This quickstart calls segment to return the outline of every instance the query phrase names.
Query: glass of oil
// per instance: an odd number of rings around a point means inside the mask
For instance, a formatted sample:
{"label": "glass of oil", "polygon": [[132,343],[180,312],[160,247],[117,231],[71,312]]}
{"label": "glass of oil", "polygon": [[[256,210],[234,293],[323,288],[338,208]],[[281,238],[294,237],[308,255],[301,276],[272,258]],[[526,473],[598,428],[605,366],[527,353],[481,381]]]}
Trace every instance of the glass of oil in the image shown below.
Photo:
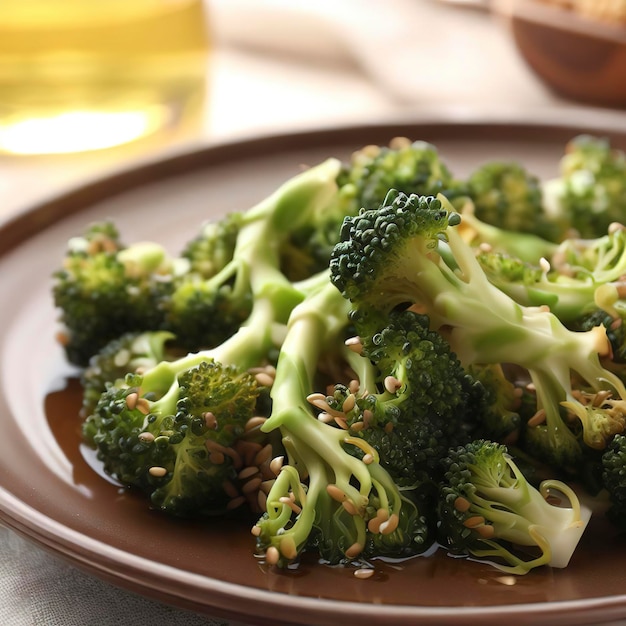
{"label": "glass of oil", "polygon": [[0,153],[31,155],[80,152],[111,148],[198,124],[204,108],[210,42],[205,0],[0,0]]}

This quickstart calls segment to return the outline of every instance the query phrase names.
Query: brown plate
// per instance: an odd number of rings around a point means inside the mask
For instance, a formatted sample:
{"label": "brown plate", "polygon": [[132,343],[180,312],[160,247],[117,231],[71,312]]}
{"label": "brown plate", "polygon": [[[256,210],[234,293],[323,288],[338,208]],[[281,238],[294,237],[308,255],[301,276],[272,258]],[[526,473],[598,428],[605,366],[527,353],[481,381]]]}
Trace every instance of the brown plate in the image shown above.
{"label": "brown plate", "polygon": [[[145,502],[103,479],[89,466],[80,450],[77,386],[67,381],[73,375],[54,340],[55,317],[50,294],[50,273],[59,265],[68,238],[81,232],[91,220],[114,218],[127,242],[148,238],[166,243],[174,252],[197,231],[202,220],[254,204],[302,166],[332,155],[340,157],[367,143],[385,143],[398,134],[435,143],[453,170],[460,175],[489,158],[518,159],[542,176],[554,176],[564,143],[583,128],[536,124],[402,124],[344,128],[265,138],[210,147],[125,171],[31,209],[0,228],[0,328],[0,383],[0,519],[19,533],[91,573],[131,590],[191,609],[260,624],[345,623],[347,619],[370,624],[501,624],[505,619],[518,624],[580,624],[626,618],[626,543],[599,518],[593,520],[567,570],[545,568],[515,579],[481,564],[437,554],[400,563],[375,562],[376,575],[370,580],[357,580],[347,568],[322,566],[310,558],[294,571],[268,571],[254,559],[248,520],[212,521],[197,523],[172,521],[150,511]],[[619,147],[626,148],[626,135],[605,132]]]}

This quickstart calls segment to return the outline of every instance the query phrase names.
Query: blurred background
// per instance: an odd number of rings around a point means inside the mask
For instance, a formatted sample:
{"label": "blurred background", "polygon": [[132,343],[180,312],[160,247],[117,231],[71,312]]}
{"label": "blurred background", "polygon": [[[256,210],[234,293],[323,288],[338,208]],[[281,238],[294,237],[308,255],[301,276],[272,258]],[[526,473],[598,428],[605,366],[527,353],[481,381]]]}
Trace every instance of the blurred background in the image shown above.
{"label": "blurred background", "polygon": [[[626,129],[626,0],[227,0],[0,0],[0,225],[20,211],[73,187],[131,166],[211,144],[253,136],[341,125],[401,120],[416,121],[551,121]],[[33,607],[41,611],[39,623],[52,623],[56,595],[72,598],[73,613],[64,613],[65,624],[114,623],[133,606],[134,624],[205,624],[125,593],[60,564],[6,530],[0,529],[4,613],[15,624],[32,624]],[[31,602],[33,592],[40,594],[43,580],[48,591],[35,606]],[[97,613],[85,597],[102,597]]]}
{"label": "blurred background", "polygon": [[612,125],[625,123],[622,107],[626,106],[626,38],[624,0],[316,0],[99,0],[3,0],[0,4],[0,215],[5,217],[68,187],[144,160],[214,142],[297,129],[393,119],[546,118],[578,120],[600,115]]}

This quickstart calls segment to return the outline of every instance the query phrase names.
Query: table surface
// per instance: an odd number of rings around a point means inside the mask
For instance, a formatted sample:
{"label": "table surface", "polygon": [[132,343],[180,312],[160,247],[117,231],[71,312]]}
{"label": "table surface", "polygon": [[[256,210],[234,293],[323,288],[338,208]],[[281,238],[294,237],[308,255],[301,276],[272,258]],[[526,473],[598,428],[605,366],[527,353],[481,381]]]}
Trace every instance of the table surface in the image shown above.
{"label": "table surface", "polygon": [[[492,120],[536,119],[567,120],[583,125],[591,121],[626,127],[626,113],[591,109],[560,100],[539,83],[516,54],[504,25],[484,11],[428,0],[372,0],[359,4],[359,20],[351,20],[357,0],[320,0],[315,7],[295,9],[289,0],[268,0],[264,3],[242,0],[212,0],[211,15],[216,45],[209,62],[211,95],[198,134],[184,139],[171,138],[147,151],[136,149],[57,157],[22,157],[0,156],[0,224],[30,206],[83,183],[136,164],[200,146],[247,137],[336,125],[397,119]],[[226,623],[157,604],[86,575],[7,530],[0,527],[0,623],[15,626],[48,625],[123,624],[127,626]],[[419,22],[420,42],[407,35],[406,26]],[[405,80],[407,59],[412,63],[411,81]],[[423,63],[422,58],[437,59],[437,63]],[[383,13],[385,28],[380,28]]]}

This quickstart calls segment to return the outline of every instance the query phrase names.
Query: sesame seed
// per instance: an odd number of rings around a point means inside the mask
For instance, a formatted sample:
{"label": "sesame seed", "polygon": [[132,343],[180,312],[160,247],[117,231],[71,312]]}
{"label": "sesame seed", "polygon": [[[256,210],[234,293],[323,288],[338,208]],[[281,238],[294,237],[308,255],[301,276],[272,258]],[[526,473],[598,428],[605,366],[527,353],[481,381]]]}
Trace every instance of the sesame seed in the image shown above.
{"label": "sesame seed", "polygon": [[241,480],[246,480],[259,473],[259,468],[256,466],[248,466],[241,470],[238,474],[238,478]]}
{"label": "sesame seed", "polygon": [[214,413],[210,411],[206,411],[203,415],[207,428],[212,429],[217,429],[218,425],[217,423],[217,419]]}
{"label": "sesame seed", "polygon": [[144,398],[138,398],[135,408],[141,412],[142,414],[147,415],[150,413],[150,403]]}
{"label": "sesame seed", "polygon": [[257,428],[263,425],[267,420],[267,418],[260,416],[256,416],[249,419],[246,423],[244,429],[246,433]]}
{"label": "sesame seed", "polygon": [[273,450],[271,444],[268,444],[262,448],[257,453],[254,459],[255,464],[259,466],[266,462],[266,461],[270,459]]}
{"label": "sesame seed", "polygon": [[134,410],[137,404],[138,396],[137,392],[132,392],[127,395],[125,399],[126,405],[129,410]]}
{"label": "sesame seed", "polygon": [[481,516],[473,516],[466,519],[463,523],[464,526],[468,528],[475,528],[484,524],[486,520]]}
{"label": "sesame seed", "polygon": [[166,468],[157,466],[154,466],[149,469],[149,474],[155,477],[161,477],[166,476],[167,472]]}
{"label": "sesame seed", "polygon": [[374,457],[370,454],[368,453],[364,455],[362,460],[364,464],[368,465],[374,462]]}
{"label": "sesame seed", "polygon": [[357,542],[354,542],[345,552],[346,557],[350,558],[354,558],[360,554],[363,550],[363,545]]}
{"label": "sesame seed", "polygon": [[227,503],[226,508],[228,510],[233,510],[240,507],[241,506],[246,502],[246,498],[243,496],[239,496],[237,497],[232,499]]}
{"label": "sesame seed", "polygon": [[230,480],[226,480],[222,483],[222,487],[225,493],[232,499],[237,498],[240,494],[236,486]]}
{"label": "sesame seed", "polygon": [[465,497],[460,496],[455,499],[454,503],[454,507],[457,511],[461,512],[465,512],[470,509],[471,504]]}
{"label": "sesame seed", "polygon": [[347,396],[342,405],[342,410],[345,414],[346,413],[350,412],[355,406],[356,402],[356,398],[353,392],[351,394]]}
{"label": "sesame seed", "polygon": [[367,579],[372,577],[375,572],[373,569],[367,568],[361,568],[354,571],[354,576],[359,579]]}
{"label": "sesame seed", "polygon": [[396,393],[402,386],[402,382],[393,376],[387,376],[384,380],[384,386],[386,390],[390,393]]}
{"label": "sesame seed", "polygon": [[283,466],[284,462],[284,456],[278,456],[273,459],[270,463],[270,470],[277,476],[281,470]]}
{"label": "sesame seed", "polygon": [[256,525],[254,525],[251,529],[251,534],[256,537],[259,537],[260,535],[262,530],[260,526]]}
{"label": "sesame seed", "polygon": [[493,526],[489,524],[484,524],[486,525],[479,526],[475,528],[476,532],[484,539],[492,539],[495,535],[495,530]]}
{"label": "sesame seed", "polygon": [[336,501],[341,503],[347,499],[347,496],[344,491],[343,491],[335,485],[329,484],[326,488],[328,494]]}
{"label": "sesame seed", "polygon": [[256,380],[259,385],[267,387],[271,387],[274,382],[274,378],[265,372],[260,372],[255,375]]}
{"label": "sesame seed", "polygon": [[271,545],[266,551],[265,558],[267,565],[276,565],[280,558],[280,554],[277,548]]}
{"label": "sesame seed", "polygon": [[363,350],[363,345],[360,337],[356,336],[348,339],[345,341],[345,345],[352,351],[358,354],[361,354]]}
{"label": "sesame seed", "polygon": [[249,494],[258,490],[263,480],[259,477],[250,480],[245,483],[242,487],[242,492],[245,494]]}
{"label": "sesame seed", "polygon": [[393,533],[397,529],[399,522],[399,516],[394,513],[390,515],[388,520],[384,522],[380,525],[380,534],[387,535]]}
{"label": "sesame seed", "polygon": [[529,427],[533,427],[538,426],[542,424],[546,421],[546,412],[544,409],[540,409],[528,420],[527,424]]}
{"label": "sesame seed", "polygon": [[348,430],[348,425],[346,419],[342,417],[335,417],[334,420],[338,426],[344,430]]}
{"label": "sesame seed", "polygon": [[214,451],[210,453],[209,457],[209,461],[213,464],[215,465],[219,465],[223,464],[225,460],[225,456],[222,452],[218,451]]}
{"label": "sesame seed", "polygon": [[139,440],[145,442],[150,442],[154,441],[155,437],[154,436],[151,432],[146,431],[139,434],[138,437]]}

